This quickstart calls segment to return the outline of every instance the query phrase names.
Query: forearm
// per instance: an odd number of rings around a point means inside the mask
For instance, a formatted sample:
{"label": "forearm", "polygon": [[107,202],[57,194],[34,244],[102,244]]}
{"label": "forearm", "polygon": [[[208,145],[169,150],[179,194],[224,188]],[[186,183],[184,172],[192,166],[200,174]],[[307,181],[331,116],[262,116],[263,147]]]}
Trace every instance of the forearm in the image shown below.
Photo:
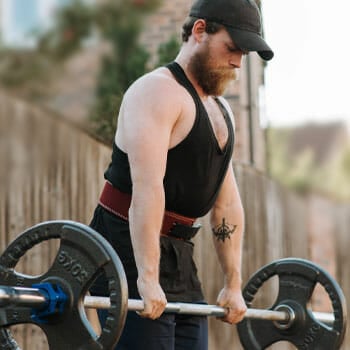
{"label": "forearm", "polygon": [[240,202],[221,207],[214,207],[211,214],[211,225],[214,243],[220,264],[223,270],[225,287],[232,289],[240,289],[242,280],[241,275],[242,249],[243,243],[244,221],[243,209]]}
{"label": "forearm", "polygon": [[129,214],[130,230],[136,265],[138,272],[138,277],[146,281],[150,281],[159,282],[160,241],[159,237],[164,211],[164,194],[163,187],[149,185],[140,187],[134,184],[133,189],[133,196],[131,206],[129,210]]}
{"label": "forearm", "polygon": [[227,308],[228,312],[222,320],[229,323],[236,323],[242,320],[247,308],[242,295],[241,286],[242,283],[241,270],[244,224],[244,214],[238,189],[234,176],[233,168],[229,168],[227,175],[217,199],[211,212],[211,224],[215,248],[224,274],[224,286],[219,293],[217,300],[217,305]]}

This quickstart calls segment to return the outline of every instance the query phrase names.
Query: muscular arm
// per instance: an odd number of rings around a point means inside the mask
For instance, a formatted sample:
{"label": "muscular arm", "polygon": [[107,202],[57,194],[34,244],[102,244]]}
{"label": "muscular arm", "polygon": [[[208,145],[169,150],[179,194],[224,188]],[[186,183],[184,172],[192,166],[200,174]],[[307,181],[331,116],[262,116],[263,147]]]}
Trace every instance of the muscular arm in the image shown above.
{"label": "muscular arm", "polygon": [[241,289],[241,269],[242,247],[244,224],[244,219],[243,210],[232,168],[231,166],[227,174],[217,200],[211,212],[211,224],[213,235],[214,243],[218,256],[221,265],[225,276],[225,286],[234,289]]}
{"label": "muscular arm", "polygon": [[224,287],[218,297],[218,305],[229,308],[229,315],[223,320],[231,323],[235,323],[240,321],[245,313],[246,309],[241,293],[241,270],[242,248],[244,225],[244,215],[240,197],[234,175],[232,167],[230,166],[215,204],[211,212],[211,224],[214,243],[220,264],[222,268],[224,276]]}
{"label": "muscular arm", "polygon": [[166,78],[156,75],[146,76],[132,86],[125,96],[121,110],[116,141],[128,155],[133,186],[133,192],[131,205],[129,211],[130,230],[136,264],[138,272],[138,290],[145,303],[145,309],[142,315],[153,319],[159,317],[163,310],[166,301],[165,296],[159,284],[160,243],[159,239],[165,203],[163,184],[163,180],[165,173],[167,153],[171,137],[171,133],[180,111],[176,99],[172,98],[171,86]]}

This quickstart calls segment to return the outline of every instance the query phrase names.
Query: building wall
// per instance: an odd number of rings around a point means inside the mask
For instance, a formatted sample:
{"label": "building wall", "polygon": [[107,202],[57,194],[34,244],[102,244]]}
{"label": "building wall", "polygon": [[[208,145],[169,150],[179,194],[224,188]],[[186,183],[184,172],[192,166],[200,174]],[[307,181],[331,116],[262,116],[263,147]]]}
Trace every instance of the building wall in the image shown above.
{"label": "building wall", "polygon": [[[264,62],[253,52],[249,57],[244,59],[240,74],[240,80],[233,83],[228,89],[225,97],[227,98],[233,110],[235,116],[236,130],[236,139],[234,159],[240,162],[253,165],[262,170],[266,170],[265,143],[264,137],[260,122],[259,93],[259,88],[263,83]],[[171,36],[176,36],[180,41],[181,37],[181,28],[184,20],[187,16],[192,2],[187,0],[181,0],[167,1],[163,0],[160,8],[146,19],[145,31],[142,35],[141,40],[152,55],[152,63],[156,62],[156,55],[159,45],[168,41]]]}

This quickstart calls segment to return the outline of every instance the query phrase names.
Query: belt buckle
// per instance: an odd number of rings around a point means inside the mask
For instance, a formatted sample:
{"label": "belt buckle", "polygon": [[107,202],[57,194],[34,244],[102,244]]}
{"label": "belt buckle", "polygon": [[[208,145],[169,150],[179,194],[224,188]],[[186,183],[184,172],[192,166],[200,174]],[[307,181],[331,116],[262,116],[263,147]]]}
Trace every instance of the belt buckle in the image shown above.
{"label": "belt buckle", "polygon": [[201,227],[201,225],[199,224],[195,224],[191,226],[180,224],[182,223],[174,222],[172,228],[169,230],[168,235],[172,237],[184,240],[189,240],[195,237]]}

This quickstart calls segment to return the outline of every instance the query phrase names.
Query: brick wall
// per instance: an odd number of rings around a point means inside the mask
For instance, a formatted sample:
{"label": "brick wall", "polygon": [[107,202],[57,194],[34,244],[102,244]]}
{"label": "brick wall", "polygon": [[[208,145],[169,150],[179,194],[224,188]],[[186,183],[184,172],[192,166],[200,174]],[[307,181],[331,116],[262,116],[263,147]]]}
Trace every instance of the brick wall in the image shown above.
{"label": "brick wall", "polygon": [[154,64],[155,55],[160,44],[168,41],[171,36],[175,36],[181,39],[181,29],[183,22],[188,15],[189,9],[191,5],[191,1],[185,0],[175,0],[169,1],[163,0],[159,9],[153,14],[149,16],[146,20],[145,30],[141,38],[142,43],[146,46],[147,50],[152,54]]}

